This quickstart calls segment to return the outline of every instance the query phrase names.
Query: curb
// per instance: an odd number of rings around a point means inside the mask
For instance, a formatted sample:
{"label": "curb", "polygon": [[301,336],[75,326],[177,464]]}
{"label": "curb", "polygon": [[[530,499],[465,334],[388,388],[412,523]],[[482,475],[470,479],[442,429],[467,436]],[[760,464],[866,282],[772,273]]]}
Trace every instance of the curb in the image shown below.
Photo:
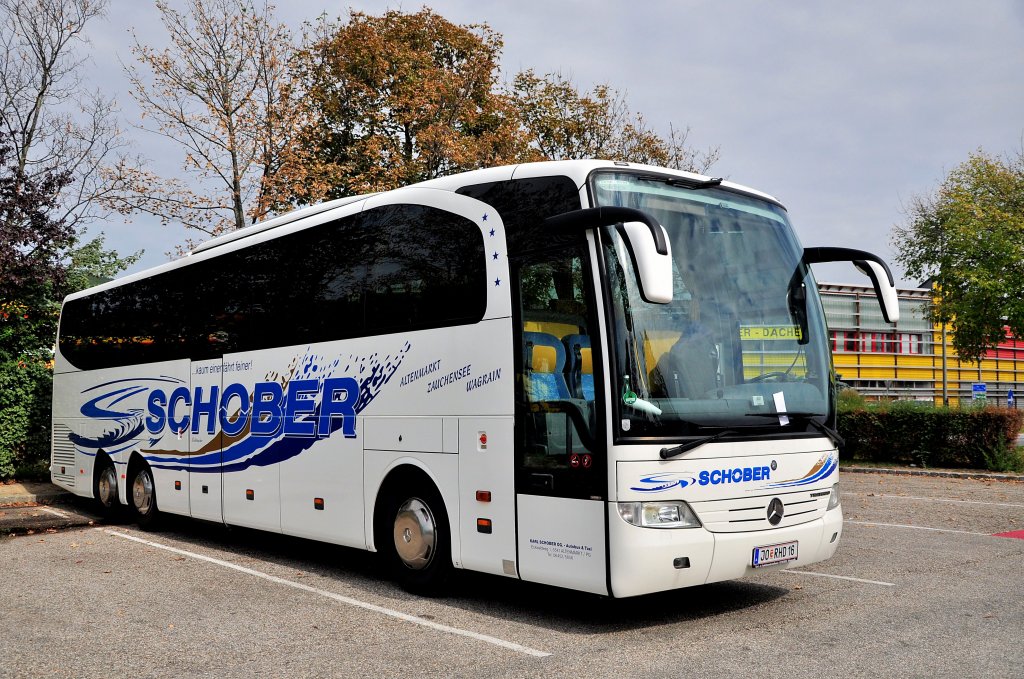
{"label": "curb", "polygon": [[921,476],[981,480],[1024,481],[1024,474],[1000,473],[973,471],[955,471],[901,468],[882,468],[847,466],[840,466],[840,473],[868,473],[911,476]]}
{"label": "curb", "polygon": [[75,496],[71,493],[60,489],[44,490],[37,492],[21,490],[16,492],[5,491],[5,486],[0,485],[0,507],[30,504],[46,505],[55,504],[67,504],[72,502]]}

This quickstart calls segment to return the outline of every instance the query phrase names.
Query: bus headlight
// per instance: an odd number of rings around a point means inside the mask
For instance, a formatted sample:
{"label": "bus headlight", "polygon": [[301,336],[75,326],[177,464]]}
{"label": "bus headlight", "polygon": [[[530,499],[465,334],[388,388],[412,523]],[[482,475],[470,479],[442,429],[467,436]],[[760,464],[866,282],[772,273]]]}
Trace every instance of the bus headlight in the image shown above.
{"label": "bus headlight", "polygon": [[832,488],[827,507],[827,511],[834,509],[840,505],[839,483],[837,482]]}
{"label": "bus headlight", "polygon": [[665,501],[661,502],[617,502],[618,512],[621,518],[628,523],[635,526],[658,528],[693,528],[700,527],[701,523],[687,503],[680,501]]}

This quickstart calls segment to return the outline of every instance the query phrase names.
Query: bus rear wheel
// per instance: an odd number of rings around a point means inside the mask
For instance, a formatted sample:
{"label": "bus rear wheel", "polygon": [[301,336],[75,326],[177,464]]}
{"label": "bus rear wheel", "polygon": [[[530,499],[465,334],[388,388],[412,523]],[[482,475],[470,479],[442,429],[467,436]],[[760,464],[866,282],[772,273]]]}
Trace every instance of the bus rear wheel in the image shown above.
{"label": "bus rear wheel", "polygon": [[393,577],[403,589],[411,593],[427,596],[441,594],[453,568],[451,556],[449,525],[445,508],[439,493],[431,487],[413,488],[406,486],[395,489],[390,495],[384,509],[386,525],[382,525],[381,545]]}
{"label": "bus rear wheel", "polygon": [[136,467],[129,487],[130,497],[129,505],[133,515],[140,528],[149,530],[155,527],[159,514],[155,486],[151,470],[148,465],[143,463]]}

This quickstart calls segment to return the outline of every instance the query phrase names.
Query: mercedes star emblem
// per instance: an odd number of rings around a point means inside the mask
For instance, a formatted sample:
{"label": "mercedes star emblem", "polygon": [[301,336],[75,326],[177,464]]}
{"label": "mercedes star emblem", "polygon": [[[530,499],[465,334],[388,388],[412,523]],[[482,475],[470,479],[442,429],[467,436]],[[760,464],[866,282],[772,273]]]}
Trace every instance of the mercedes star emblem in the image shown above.
{"label": "mercedes star emblem", "polygon": [[767,518],[770,524],[774,526],[780,523],[784,514],[784,506],[782,501],[778,498],[773,498],[769,504],[767,510]]}

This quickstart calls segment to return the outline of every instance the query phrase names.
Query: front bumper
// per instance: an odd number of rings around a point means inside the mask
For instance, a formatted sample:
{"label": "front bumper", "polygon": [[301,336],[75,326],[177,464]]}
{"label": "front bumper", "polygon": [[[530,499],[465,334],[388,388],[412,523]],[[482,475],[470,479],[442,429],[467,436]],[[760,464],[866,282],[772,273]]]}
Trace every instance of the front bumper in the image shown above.
{"label": "front bumper", "polygon": [[[804,566],[830,558],[837,549],[842,531],[841,506],[829,511],[821,518],[798,525],[768,530],[733,533],[711,533],[704,529],[651,529],[629,525],[619,517],[614,503],[608,503],[611,595],[615,597],[628,597],[745,577],[757,571]],[[794,540],[799,541],[799,557],[796,561],[755,569],[750,565],[754,548]],[[688,561],[688,567],[678,567]]]}

